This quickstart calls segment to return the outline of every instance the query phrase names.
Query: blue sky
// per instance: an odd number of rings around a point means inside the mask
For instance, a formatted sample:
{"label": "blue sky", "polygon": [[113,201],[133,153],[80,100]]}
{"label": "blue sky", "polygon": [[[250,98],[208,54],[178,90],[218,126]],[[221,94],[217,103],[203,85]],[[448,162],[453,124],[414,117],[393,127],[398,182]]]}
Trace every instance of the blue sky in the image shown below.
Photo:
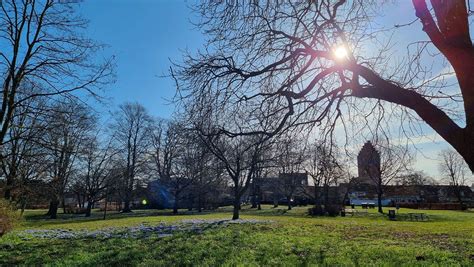
{"label": "blue sky", "polygon": [[[110,104],[97,109],[107,111],[112,111],[120,104],[126,101],[138,101],[149,110],[151,114],[158,117],[169,118],[174,108],[166,99],[171,99],[175,92],[174,83],[171,79],[159,77],[167,73],[170,63],[169,59],[179,61],[182,57],[182,51],[186,49],[193,51],[203,47],[204,39],[199,30],[194,28],[190,21],[195,19],[188,5],[193,2],[182,0],[92,0],[81,3],[81,14],[90,21],[88,36],[95,40],[109,45],[105,53],[116,56],[116,67],[117,81],[107,88],[107,96],[111,97]],[[436,139],[436,143],[426,138],[421,138],[418,147],[425,154],[417,153],[416,170],[422,170],[439,179],[437,156],[440,150],[447,147],[447,143],[442,140],[427,126],[425,134]],[[399,1],[396,5],[390,6],[384,16],[378,19],[380,23],[390,25],[408,23],[415,18],[411,1]],[[415,22],[412,26],[401,28],[396,37],[403,43],[410,42],[414,37],[426,39],[419,23]],[[400,45],[400,50],[404,51],[404,47]]]}
{"label": "blue sky", "polygon": [[92,0],[81,3],[81,15],[90,21],[87,34],[90,38],[110,46],[106,50],[107,54],[114,55],[116,59],[116,70],[117,78],[116,82],[107,88],[107,96],[111,96],[111,103],[104,108],[111,110],[118,105],[126,101],[136,101],[141,103],[155,116],[167,118],[171,115],[173,108],[166,99],[172,98],[175,91],[174,82],[169,79],[160,76],[167,73],[170,63],[169,59],[178,60],[182,59],[182,50],[186,49],[195,50],[203,46],[203,37],[190,22],[192,15],[191,11],[187,6],[187,1],[173,0]]}

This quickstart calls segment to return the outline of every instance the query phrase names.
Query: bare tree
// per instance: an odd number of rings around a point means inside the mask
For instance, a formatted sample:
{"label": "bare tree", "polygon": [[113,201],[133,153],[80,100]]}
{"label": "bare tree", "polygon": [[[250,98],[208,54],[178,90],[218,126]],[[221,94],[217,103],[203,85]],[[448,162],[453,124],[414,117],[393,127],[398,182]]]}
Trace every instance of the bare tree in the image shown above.
{"label": "bare tree", "polygon": [[31,0],[26,1],[4,0],[0,6],[0,45],[2,49],[0,53],[0,74],[2,72],[0,110],[0,145],[4,142],[16,108],[32,98],[43,97],[52,97],[56,95],[70,95],[79,90],[88,92],[97,97],[97,89],[102,85],[111,81],[112,75],[112,65],[110,60],[101,63],[92,57],[103,47],[84,36],[84,32],[87,26],[87,21],[82,18],[75,12],[74,3],[70,2],[47,0],[43,1]]}
{"label": "bare tree", "polygon": [[146,156],[149,152],[152,119],[145,108],[141,105],[137,103],[127,103],[120,105],[119,111],[115,115],[115,120],[112,126],[114,133],[115,141],[118,151],[122,158],[122,164],[124,172],[122,182],[122,196],[124,204],[123,212],[131,212],[130,205],[133,197],[133,193],[136,185],[137,177],[146,165]]}
{"label": "bare tree", "polygon": [[202,129],[197,129],[203,141],[216,158],[223,164],[232,183],[233,198],[233,220],[239,219],[239,211],[241,207],[241,199],[248,189],[252,180],[256,175],[261,152],[264,148],[266,139],[261,136],[244,136],[228,137],[224,134],[206,133]]}
{"label": "bare tree", "polygon": [[[41,162],[44,151],[39,144],[39,139],[44,133],[45,126],[44,117],[41,112],[45,107],[44,102],[31,100],[26,102],[22,105],[17,107],[11,121],[11,126],[7,133],[7,142],[0,146],[2,158],[1,158],[2,176],[5,178],[6,184],[4,197],[13,201],[12,190],[21,188],[25,183],[29,177],[34,176],[33,173],[37,174],[42,172],[42,168],[36,163]],[[35,166],[36,170],[32,169]]]}
{"label": "bare tree", "polygon": [[113,166],[114,156],[116,153],[111,144],[111,139],[103,145],[99,144],[105,140],[100,140],[99,133],[101,132],[96,132],[88,138],[80,157],[81,162],[79,165],[80,169],[77,174],[78,178],[78,186],[84,191],[80,192],[85,196],[83,201],[87,203],[85,216],[90,218],[92,208],[96,202],[104,198],[105,196],[105,191],[110,184],[113,177],[114,171]]}
{"label": "bare tree", "polygon": [[59,205],[63,201],[65,191],[69,184],[71,176],[74,172],[75,163],[81,151],[86,143],[86,138],[95,125],[96,118],[89,115],[88,108],[85,106],[72,100],[67,101],[56,104],[47,118],[48,128],[41,141],[47,152],[45,156],[48,166],[46,170],[49,184],[50,206],[47,214],[52,218],[56,218]]}
{"label": "bare tree", "polygon": [[[365,166],[365,172],[372,183],[375,187],[377,194],[378,213],[383,213],[382,203],[382,199],[384,192],[384,187],[394,181],[399,176],[407,173],[409,169],[413,158],[409,150],[406,146],[400,146],[392,145],[388,142],[381,142],[377,145],[380,164],[370,165]],[[372,161],[377,161],[373,159],[369,159]],[[370,156],[374,157],[377,155],[372,155]]]}
{"label": "bare tree", "polygon": [[451,149],[446,149],[441,152],[439,156],[441,160],[439,166],[440,172],[444,175],[444,179],[451,185],[461,206],[463,205],[462,194],[462,186],[466,186],[470,177],[468,173],[469,169],[468,167],[457,152]]}
{"label": "bare tree", "polygon": [[[472,75],[474,64],[474,50],[470,36],[466,0],[432,0],[430,6],[423,0],[412,0],[420,31],[417,39],[407,47],[408,55],[400,55],[398,62],[393,60],[397,44],[385,37],[396,31],[407,29],[404,24],[379,27],[374,23],[379,11],[390,4],[380,5],[380,1],[336,1],[325,0],[321,1],[256,1],[232,3],[225,1],[201,1],[196,8],[203,19],[197,23],[208,36],[206,48],[196,55],[188,56],[182,66],[172,74],[180,80],[179,97],[198,101],[211,97],[218,99],[214,104],[220,106],[231,106],[235,111],[245,106],[253,112],[247,114],[247,122],[252,123],[254,115],[272,117],[273,129],[250,130],[254,132],[272,135],[293,125],[307,124],[318,125],[327,133],[333,132],[338,122],[348,131],[348,122],[361,129],[386,130],[385,124],[399,118],[405,123],[425,122],[458,151],[474,172],[474,110],[474,79]],[[453,94],[444,78],[455,73],[459,91]],[[436,62],[443,62],[452,66],[453,70],[439,72],[431,66]],[[466,126],[459,126],[458,114],[465,118]],[[243,127],[237,131],[226,129],[235,135],[250,129]],[[411,136],[413,132],[403,126],[403,135]],[[439,55],[432,54],[433,49],[439,51]],[[274,105],[274,109],[260,108]]]}
{"label": "bare tree", "polygon": [[180,200],[182,199],[184,191],[190,187],[199,174],[198,166],[199,162],[196,139],[193,139],[191,134],[185,132],[184,128],[176,122],[168,122],[160,121],[153,133],[153,162],[156,168],[160,181],[167,186],[174,198],[173,213],[177,215]]}
{"label": "bare tree", "polygon": [[302,183],[301,178],[297,173],[303,171],[303,165],[305,157],[305,149],[303,140],[289,133],[277,137],[274,141],[274,148],[276,151],[276,164],[279,170],[278,185],[277,187],[282,195],[286,198],[288,210],[292,210],[292,203],[295,195],[302,191]]}
{"label": "bare tree", "polygon": [[340,179],[344,176],[342,164],[338,158],[337,148],[333,145],[317,141],[309,143],[307,162],[306,160],[305,165],[306,171],[313,181],[314,187],[313,198],[315,203],[315,207],[323,212],[322,204],[326,207],[329,203],[329,187],[332,185],[337,185],[338,179]]}
{"label": "bare tree", "polygon": [[432,177],[431,177],[424,172],[422,171],[414,171],[416,172],[409,173],[406,175],[404,175],[396,177],[395,182],[397,184],[410,186],[411,185],[435,185],[439,183]]}

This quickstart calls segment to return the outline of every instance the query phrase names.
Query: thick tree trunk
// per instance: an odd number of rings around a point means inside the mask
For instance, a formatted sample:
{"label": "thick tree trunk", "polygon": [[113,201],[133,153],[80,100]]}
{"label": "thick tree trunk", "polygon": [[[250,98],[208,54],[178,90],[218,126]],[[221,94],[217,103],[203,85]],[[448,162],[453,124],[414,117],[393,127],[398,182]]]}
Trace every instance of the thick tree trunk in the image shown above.
{"label": "thick tree trunk", "polygon": [[124,203],[124,208],[122,210],[123,213],[127,213],[131,212],[130,204],[130,200],[125,200]]}
{"label": "thick tree trunk", "polygon": [[382,190],[380,189],[379,188],[377,193],[378,203],[378,212],[382,214],[383,214],[382,201]]}
{"label": "thick tree trunk", "polygon": [[240,202],[240,197],[234,200],[233,211],[233,215],[232,220],[236,220],[239,219]]}
{"label": "thick tree trunk", "polygon": [[9,174],[6,178],[6,185],[4,194],[4,198],[7,200],[11,200],[11,193],[13,185],[13,176],[12,178]]}
{"label": "thick tree trunk", "polygon": [[85,217],[89,217],[91,216],[91,212],[93,204],[91,201],[88,201],[86,209],[86,212]]}
{"label": "thick tree trunk", "polygon": [[201,193],[200,195],[199,193],[197,206],[198,212],[202,212],[202,198]]}
{"label": "thick tree trunk", "polygon": [[23,196],[20,198],[21,208],[21,215],[22,217],[26,208],[27,202],[27,200],[25,196]]}
{"label": "thick tree trunk", "polygon": [[251,203],[251,208],[257,208],[257,204],[256,197],[254,196],[252,196]]}
{"label": "thick tree trunk", "polygon": [[173,214],[177,214],[178,212],[178,208],[179,202],[178,204],[179,198],[179,193],[175,193],[174,196],[173,212]]}
{"label": "thick tree trunk", "polygon": [[173,206],[173,214],[177,214],[178,212],[178,202],[176,199]]}
{"label": "thick tree trunk", "polygon": [[49,209],[46,215],[50,216],[51,219],[56,219],[57,217],[57,213],[59,206],[60,203],[59,200],[53,200],[50,202]]}

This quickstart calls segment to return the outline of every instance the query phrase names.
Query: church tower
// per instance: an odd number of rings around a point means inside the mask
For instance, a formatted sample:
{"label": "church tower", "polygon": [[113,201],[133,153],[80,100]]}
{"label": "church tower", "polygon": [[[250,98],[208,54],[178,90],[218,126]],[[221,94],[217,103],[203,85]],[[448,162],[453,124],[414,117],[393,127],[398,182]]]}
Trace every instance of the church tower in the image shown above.
{"label": "church tower", "polygon": [[374,184],[374,179],[377,179],[380,174],[380,154],[375,148],[369,140],[363,146],[359,153],[357,158],[358,164],[358,182],[368,184]]}

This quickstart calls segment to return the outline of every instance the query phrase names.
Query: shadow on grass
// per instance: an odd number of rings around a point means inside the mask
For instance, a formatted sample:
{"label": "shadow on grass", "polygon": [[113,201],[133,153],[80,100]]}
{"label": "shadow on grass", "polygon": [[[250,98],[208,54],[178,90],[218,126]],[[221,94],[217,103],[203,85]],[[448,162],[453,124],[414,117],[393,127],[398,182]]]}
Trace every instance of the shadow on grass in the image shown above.
{"label": "shadow on grass", "polygon": [[[161,217],[183,217],[201,215],[228,215],[230,220],[232,209],[231,205],[214,210],[208,210],[200,212],[196,211],[180,210],[178,214],[173,214],[171,210],[135,210],[129,213],[108,212],[106,220],[103,220],[103,211],[94,210],[90,218],[83,215],[59,213],[57,219],[50,219],[49,216],[45,215],[46,211],[30,211],[24,215],[25,219],[22,225],[27,228],[34,227],[62,225],[70,223],[79,224],[93,222],[101,222],[112,220],[122,220],[132,218]],[[384,215],[372,210],[365,214],[359,214],[352,216],[348,214],[344,217],[314,216],[310,216],[307,211],[310,206],[294,207],[291,211],[282,206],[274,208],[272,205],[264,205],[261,210],[245,205],[239,213],[243,216],[250,216],[261,217],[272,216],[286,218],[294,217],[297,218],[319,218],[347,220],[354,219],[363,219],[373,221],[389,220],[387,215],[390,208],[385,209]],[[397,216],[396,221],[403,222],[417,222],[416,220],[410,220],[408,213],[424,213],[428,216],[428,220],[419,222],[435,222],[462,221],[472,218],[474,210],[462,211],[441,211],[419,210],[401,209]]]}

